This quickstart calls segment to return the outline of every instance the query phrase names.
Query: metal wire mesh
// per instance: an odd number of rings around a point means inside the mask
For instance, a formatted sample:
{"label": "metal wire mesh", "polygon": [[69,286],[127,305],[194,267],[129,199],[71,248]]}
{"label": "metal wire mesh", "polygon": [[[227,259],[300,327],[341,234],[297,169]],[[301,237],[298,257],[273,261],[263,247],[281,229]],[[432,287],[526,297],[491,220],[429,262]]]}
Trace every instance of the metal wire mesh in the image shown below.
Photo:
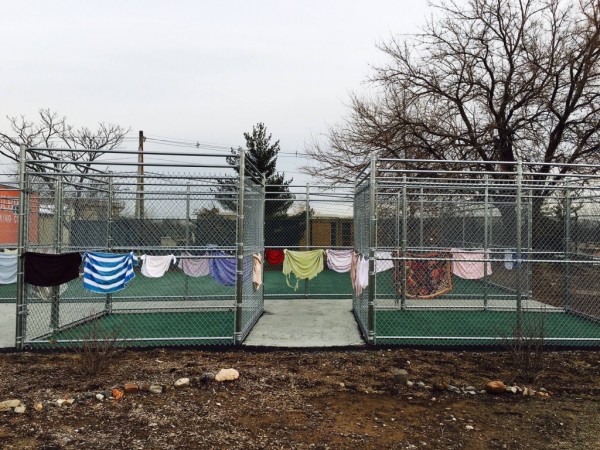
{"label": "metal wire mesh", "polygon": [[[361,183],[357,184],[355,191],[354,204],[354,248],[356,253],[362,257],[369,257],[371,226],[371,209],[370,204],[371,184],[368,179],[364,179]],[[373,286],[366,286],[364,289],[353,289],[353,309],[355,317],[364,336],[368,337],[369,331],[369,319],[368,315],[369,293]]]}
{"label": "metal wire mesh", "polygon": [[[39,200],[39,212],[28,210],[27,228],[38,227],[37,240],[27,239],[25,250],[44,253],[105,252],[116,254],[134,253],[139,261],[134,277],[123,290],[109,294],[100,294],[84,289],[81,277],[59,287],[47,288],[25,285],[24,298],[23,344],[34,347],[77,346],[89,340],[112,340],[120,345],[146,346],[161,345],[232,344],[236,337],[236,324],[240,323],[241,335],[245,337],[262,312],[262,288],[254,289],[252,282],[253,254],[262,254],[264,189],[255,179],[246,176],[243,187],[239,186],[238,177],[229,173],[204,175],[196,173],[145,173],[143,192],[137,174],[127,173],[99,175],[75,182],[71,174],[42,174],[31,172],[27,174],[28,196]],[[176,260],[161,277],[146,277],[140,270],[143,255],[150,257],[172,255]],[[242,249],[243,267],[241,308],[236,309],[238,281],[235,268],[238,248]],[[184,270],[184,261],[205,262],[211,273],[191,273]],[[239,216],[237,207],[242,191],[246,197],[243,214]]]}
{"label": "metal wire mesh", "polygon": [[[277,215],[265,216],[265,248],[272,250],[280,250],[287,249],[299,251],[318,249],[351,249],[353,244],[353,199],[351,186],[298,186],[290,185],[289,189],[293,199],[281,199],[272,197],[266,199],[267,210],[278,211]],[[301,281],[297,290],[289,287],[282,272],[282,262],[276,264],[265,262],[265,298],[284,299],[312,298],[316,299],[351,298],[352,294],[349,274],[340,274],[332,271],[324,270],[316,278]]]}
{"label": "metal wire mesh", "polygon": [[[377,184],[369,186],[376,199],[377,228],[374,240],[375,277],[374,343],[387,344],[453,345],[507,345],[516,339],[528,339],[554,345],[597,345],[600,341],[600,309],[593,299],[598,291],[594,283],[598,269],[596,240],[598,236],[597,185],[595,178],[588,176],[554,177],[550,182],[518,168],[499,177],[484,171],[474,173],[463,169],[457,161],[453,170],[435,168],[434,164],[423,161],[419,170],[402,161],[385,160],[370,168],[376,172]],[[357,187],[355,202],[355,250],[364,253],[369,249],[368,205],[364,182]],[[370,319],[364,292],[354,298],[354,310],[366,338]]]}

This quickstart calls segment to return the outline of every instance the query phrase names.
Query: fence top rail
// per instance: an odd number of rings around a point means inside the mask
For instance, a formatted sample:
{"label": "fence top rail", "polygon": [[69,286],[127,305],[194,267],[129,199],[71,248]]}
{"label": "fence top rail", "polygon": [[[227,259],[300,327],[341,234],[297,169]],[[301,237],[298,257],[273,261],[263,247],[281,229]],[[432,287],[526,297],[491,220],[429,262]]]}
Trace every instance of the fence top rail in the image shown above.
{"label": "fence top rail", "polygon": [[[178,152],[143,151],[135,150],[113,149],[115,150],[106,151],[105,154],[117,154],[134,155],[155,156],[176,156],[203,157],[230,158],[239,159],[240,155],[233,153],[229,154],[217,153],[200,153]],[[102,152],[102,149],[80,149],[58,148],[50,148],[28,147],[26,150],[52,159],[56,158],[56,162],[72,162],[72,160],[68,160],[64,161],[53,155],[51,155],[47,152],[62,152],[85,153],[95,153]],[[85,162],[87,164],[102,164],[102,162],[97,160]]]}
{"label": "fence top rail", "polygon": [[520,164],[524,167],[539,167],[543,166],[556,167],[568,167],[591,168],[600,169],[600,165],[596,164],[576,163],[541,162],[535,161],[494,161],[472,160],[443,160],[421,159],[408,159],[386,158],[378,158],[377,162],[393,162],[401,164],[403,163],[426,164],[447,164],[458,165],[497,166],[517,166]]}

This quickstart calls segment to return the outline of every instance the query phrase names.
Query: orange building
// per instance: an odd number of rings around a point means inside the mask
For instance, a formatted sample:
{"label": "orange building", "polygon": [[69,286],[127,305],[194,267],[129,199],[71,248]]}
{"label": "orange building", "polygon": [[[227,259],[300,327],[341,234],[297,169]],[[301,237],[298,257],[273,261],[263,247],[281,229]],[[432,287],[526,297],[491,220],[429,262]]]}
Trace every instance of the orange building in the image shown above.
{"label": "orange building", "polygon": [[[12,247],[16,247],[18,243],[18,211],[19,191],[16,187],[12,187],[7,185],[0,185],[0,246]],[[39,202],[37,194],[30,195],[29,216],[29,242],[37,242],[38,238]]]}

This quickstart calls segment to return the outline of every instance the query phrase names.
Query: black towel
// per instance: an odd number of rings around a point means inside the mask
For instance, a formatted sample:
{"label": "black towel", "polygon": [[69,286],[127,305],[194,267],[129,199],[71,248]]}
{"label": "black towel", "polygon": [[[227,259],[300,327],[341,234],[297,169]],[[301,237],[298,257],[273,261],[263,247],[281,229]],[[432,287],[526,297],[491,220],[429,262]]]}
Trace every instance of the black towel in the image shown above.
{"label": "black towel", "polygon": [[30,252],[24,253],[25,261],[25,272],[24,274],[25,282],[37,286],[57,286],[70,281],[79,277],[79,270],[82,260],[80,253],[49,254]]}

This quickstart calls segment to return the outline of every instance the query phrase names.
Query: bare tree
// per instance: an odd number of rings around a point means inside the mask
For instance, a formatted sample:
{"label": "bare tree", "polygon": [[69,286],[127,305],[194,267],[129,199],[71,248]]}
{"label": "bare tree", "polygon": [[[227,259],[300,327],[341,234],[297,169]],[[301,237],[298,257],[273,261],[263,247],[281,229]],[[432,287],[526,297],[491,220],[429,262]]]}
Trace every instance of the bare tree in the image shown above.
{"label": "bare tree", "polygon": [[[428,21],[421,34],[394,39],[380,47],[390,59],[386,65],[376,68],[370,81],[375,89],[370,97],[351,96],[350,116],[341,124],[331,129],[327,141],[314,143],[306,150],[317,164],[303,168],[306,173],[339,181],[348,181],[365,165],[369,152],[378,151],[381,157],[451,160],[461,159],[482,161],[481,166],[501,179],[514,166],[494,164],[498,161],[512,161],[556,163],[600,163],[600,3],[596,0],[469,0],[465,3],[451,0],[434,6],[434,17]],[[528,169],[536,173],[537,181],[552,184],[557,180],[550,167],[531,164]],[[559,170],[563,173],[571,169],[565,166]]]}
{"label": "bare tree", "polygon": [[[31,151],[28,156],[33,160],[44,158],[56,159],[56,163],[32,166],[34,171],[51,173],[59,168],[59,161],[68,161],[62,165],[62,170],[82,175],[89,173],[93,162],[103,155],[121,145],[126,135],[130,130],[114,124],[100,123],[95,131],[85,127],[76,128],[69,124],[66,117],[62,117],[49,109],[39,109],[39,118],[37,122],[31,121],[22,115],[17,117],[7,117],[10,129],[6,132],[0,130],[0,154],[13,161],[18,160],[21,145],[47,149],[47,157]],[[91,152],[83,152],[82,149],[95,150]]]}

